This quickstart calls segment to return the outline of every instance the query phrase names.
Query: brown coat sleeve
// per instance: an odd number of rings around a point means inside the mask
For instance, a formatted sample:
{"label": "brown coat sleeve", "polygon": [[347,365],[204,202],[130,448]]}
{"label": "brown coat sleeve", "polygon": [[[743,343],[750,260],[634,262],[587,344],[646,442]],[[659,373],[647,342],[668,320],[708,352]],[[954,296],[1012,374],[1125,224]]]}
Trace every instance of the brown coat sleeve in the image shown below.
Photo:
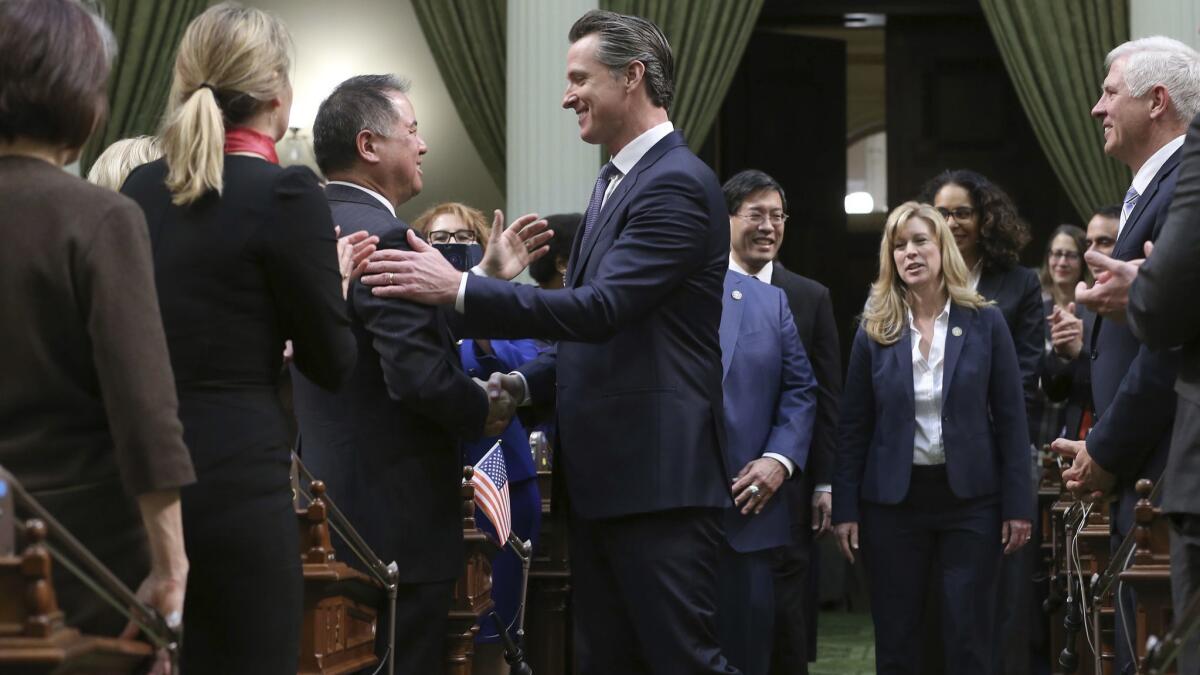
{"label": "brown coat sleeve", "polygon": [[195,481],[191,459],[183,440],[175,386],[155,286],[149,237],[143,214],[132,201],[121,200],[101,215],[101,226],[92,230],[90,240],[83,242],[77,255],[75,284],[93,350],[92,355],[113,441],[117,464],[127,493],[134,495],[182,486]]}

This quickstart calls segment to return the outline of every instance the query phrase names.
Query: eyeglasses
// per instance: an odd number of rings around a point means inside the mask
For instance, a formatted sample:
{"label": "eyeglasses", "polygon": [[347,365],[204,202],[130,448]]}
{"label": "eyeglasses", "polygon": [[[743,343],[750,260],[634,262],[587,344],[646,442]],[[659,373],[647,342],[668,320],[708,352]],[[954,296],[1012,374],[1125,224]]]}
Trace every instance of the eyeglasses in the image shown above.
{"label": "eyeglasses", "polygon": [[948,220],[952,218],[957,221],[965,221],[971,218],[975,212],[973,208],[968,206],[961,206],[953,209],[949,209],[942,207],[935,208],[942,217]]}
{"label": "eyeglasses", "polygon": [[466,244],[476,243],[477,239],[476,233],[472,230],[459,230],[453,231],[440,230],[436,231],[432,231],[428,233],[428,242],[435,244],[451,243],[452,239],[455,243]]}
{"label": "eyeglasses", "polygon": [[782,212],[773,212],[769,214],[765,214],[757,211],[753,211],[745,214],[734,214],[756,228],[765,223],[768,219],[772,225],[783,225],[790,215]]}
{"label": "eyeglasses", "polygon": [[1051,250],[1049,257],[1051,260],[1060,259],[1072,262],[1079,260],[1080,257],[1078,253],[1074,251],[1060,250]]}

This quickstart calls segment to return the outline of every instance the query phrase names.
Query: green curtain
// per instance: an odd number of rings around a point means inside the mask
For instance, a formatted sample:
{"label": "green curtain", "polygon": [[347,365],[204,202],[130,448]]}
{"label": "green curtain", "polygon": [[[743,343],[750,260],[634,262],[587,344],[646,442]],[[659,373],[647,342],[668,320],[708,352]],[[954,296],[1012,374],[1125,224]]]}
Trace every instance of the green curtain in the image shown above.
{"label": "green curtain", "polygon": [[440,73],[469,136],[501,193],[506,189],[506,45],[507,0],[412,0],[417,16]]}
{"label": "green curtain", "polygon": [[670,111],[674,125],[684,131],[691,148],[696,151],[703,145],[716,118],[759,16],[764,0],[690,0],[684,3],[677,0],[601,0],[602,9],[644,17],[658,25],[670,41],[675,57],[675,98]]}
{"label": "green curtain", "polygon": [[184,31],[191,20],[207,8],[210,0],[173,0],[169,2],[154,0],[104,0],[95,3],[112,28],[118,42],[118,53],[108,87],[110,111],[106,122],[91,138],[84,148],[81,157],[81,171],[85,176],[95,158],[109,145],[123,138],[156,132],[167,102],[176,50]]}
{"label": "green curtain", "polygon": [[1126,167],[1103,154],[1103,140],[1099,126],[1088,114],[1097,99],[1104,73],[1103,60],[1109,50],[1130,38],[1127,0],[981,0],[983,11],[1020,100],[1042,148],[1076,209],[1085,222],[1098,206],[1120,202],[1131,178]]}

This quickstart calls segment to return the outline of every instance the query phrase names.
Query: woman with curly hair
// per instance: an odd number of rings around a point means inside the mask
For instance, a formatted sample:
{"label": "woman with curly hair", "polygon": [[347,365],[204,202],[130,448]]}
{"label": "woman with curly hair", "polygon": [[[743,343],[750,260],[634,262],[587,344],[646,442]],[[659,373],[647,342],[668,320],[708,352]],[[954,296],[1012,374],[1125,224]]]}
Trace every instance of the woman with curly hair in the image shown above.
{"label": "woman with curly hair", "polygon": [[926,183],[919,200],[933,205],[946,220],[968,270],[971,286],[987,299],[995,302],[1001,311],[1010,330],[1018,356],[1027,405],[1034,400],[1038,384],[1038,364],[1041,358],[1045,325],[1041,295],[1042,288],[1036,271],[1019,265],[1019,253],[1030,240],[1029,226],[1019,215],[1010,197],[998,186],[976,172],[961,169],[943,172]]}

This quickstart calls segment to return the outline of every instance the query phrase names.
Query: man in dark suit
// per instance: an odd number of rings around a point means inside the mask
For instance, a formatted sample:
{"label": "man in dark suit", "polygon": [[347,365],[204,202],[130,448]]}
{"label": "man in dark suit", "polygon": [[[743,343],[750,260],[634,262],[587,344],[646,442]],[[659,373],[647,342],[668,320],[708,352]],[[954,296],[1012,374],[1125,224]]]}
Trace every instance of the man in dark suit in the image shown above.
{"label": "man in dark suit", "polygon": [[718,327],[730,236],[721,191],[713,173],[689,149],[666,115],[673,93],[673,56],[662,31],[642,18],[592,10],[571,26],[567,59],[567,88],[562,104],[576,113],[583,141],[604,146],[612,157],[597,181],[569,261],[566,289],[550,291],[457,272],[411,235],[414,252],[379,251],[363,281],[385,285],[374,292],[455,306],[467,331],[492,338],[535,337],[560,340],[557,350],[520,369],[520,375],[495,376],[490,384],[537,403],[556,396],[561,445],[554,469],[563,471],[571,514],[570,537],[576,649],[584,675],[620,673],[732,673],[715,638],[717,557],[723,537],[722,510],[731,504],[730,483],[722,455],[724,436]]}
{"label": "man in dark suit", "polygon": [[[1164,481],[1163,510],[1171,517],[1171,563],[1173,603],[1177,617],[1200,587],[1200,305],[1191,296],[1200,283],[1200,192],[1200,117],[1199,113],[1191,123],[1180,164],[1180,177],[1166,222],[1150,256],[1141,267],[1129,293],[1128,317],[1132,331],[1144,344],[1153,349],[1165,349],[1183,345],[1179,376],[1175,384],[1177,403],[1174,428]],[[1179,655],[1179,672],[1183,675],[1200,674],[1200,645],[1193,639]]]}
{"label": "man in dark suit", "polygon": [[723,187],[731,230],[730,268],[781,288],[787,296],[793,319],[817,381],[817,409],[811,447],[806,462],[794,468],[801,472],[796,480],[785,482],[780,495],[790,503],[793,537],[788,544],[775,550],[774,578],[776,615],[771,668],[773,675],[806,675],[808,663],[815,659],[817,609],[817,569],[813,561],[813,540],[830,529],[832,467],[835,448],[842,377],[840,349],[829,290],[819,283],[788,270],[775,260],[784,237],[787,217],[786,193],[776,180],[760,170],[745,170],[730,178]]}
{"label": "man in dark suit", "polygon": [[734,505],[726,509],[724,522],[728,546],[722,547],[718,623],[722,647],[729,661],[747,675],[768,675],[778,622],[772,571],[778,558],[778,549],[793,542],[791,506],[786,499],[772,498],[807,463],[816,409],[816,382],[782,290],[730,269],[726,274],[720,330],[726,428],[731,430],[726,448],[726,466],[733,479]]}
{"label": "man in dark suit", "polygon": [[[399,585],[394,629],[396,672],[417,675],[439,672],[444,668],[447,621],[454,583],[463,566],[460,492],[462,465],[460,440],[479,437],[511,416],[514,402],[489,398],[482,386],[463,371],[443,311],[416,303],[375,297],[368,288],[355,283],[348,299],[348,311],[359,350],[355,371],[345,386],[335,393],[319,388],[294,370],[294,401],[300,430],[303,458],[314,475],[326,482],[329,493],[379,557],[398,563]],[[416,120],[405,82],[391,75],[356,76],[343,83],[322,103],[314,124],[315,152],[322,170],[330,180],[326,192],[335,221],[343,227],[377,235],[383,248],[407,248],[407,225],[396,218],[394,208],[419,192],[422,186],[419,165],[426,146],[416,131]]]}
{"label": "man in dark suit", "polygon": [[[1075,299],[1097,312],[1092,343],[1092,393],[1097,422],[1085,441],[1056,440],[1051,447],[1074,460],[1071,469],[1063,473],[1068,488],[1083,493],[1112,491],[1118,496],[1111,524],[1116,545],[1131,529],[1135,481],[1144,477],[1157,481],[1165,463],[1175,408],[1173,384],[1177,373],[1177,354],[1143,346],[1119,317],[1093,301],[1106,290],[1104,274],[1092,289],[1080,288]],[[1091,114],[1103,123],[1106,153],[1126,164],[1135,175],[1125,197],[1113,259],[1127,261],[1142,257],[1145,243],[1156,240],[1164,223],[1178,176],[1180,149],[1190,116],[1180,107],[1200,96],[1200,85],[1190,73],[1200,66],[1195,50],[1168,38],[1154,37],[1124,43],[1110,52],[1105,62],[1108,68],[1101,95]],[[1123,629],[1130,621],[1117,621],[1117,671],[1133,667]],[[1098,255],[1090,252],[1084,256],[1091,265]],[[1125,596],[1120,604],[1128,609],[1132,601]]]}
{"label": "man in dark suit", "polygon": [[[1054,348],[1044,356],[1041,366],[1041,386],[1050,400],[1066,402],[1064,426],[1066,430],[1065,439],[1078,440],[1090,430],[1094,416],[1091,400],[1091,340],[1096,314],[1085,306],[1079,305],[1074,312],[1053,311],[1048,318],[1050,338]],[[1087,251],[1095,251],[1108,257],[1115,246],[1119,224],[1121,206],[1113,205],[1100,208],[1088,222],[1086,230]],[[1094,278],[1102,272],[1101,268],[1088,266]]]}

